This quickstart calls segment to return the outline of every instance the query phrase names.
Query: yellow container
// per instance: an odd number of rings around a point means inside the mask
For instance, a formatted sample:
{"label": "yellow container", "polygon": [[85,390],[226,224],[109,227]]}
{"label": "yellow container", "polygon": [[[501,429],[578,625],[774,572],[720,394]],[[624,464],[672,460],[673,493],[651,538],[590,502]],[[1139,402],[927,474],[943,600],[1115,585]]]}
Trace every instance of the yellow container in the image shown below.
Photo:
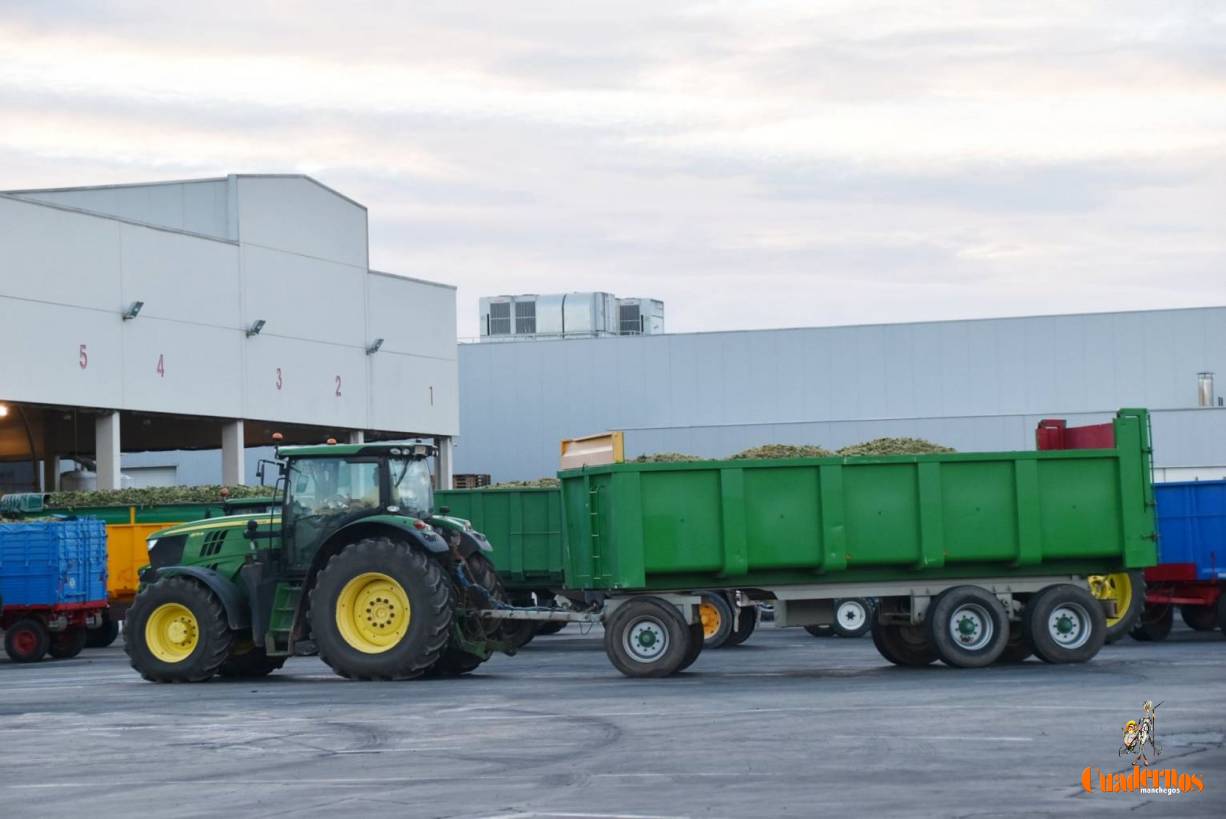
{"label": "yellow container", "polygon": [[151,534],[177,524],[177,522],[136,523],[136,507],[129,509],[130,518],[128,523],[113,523],[107,525],[108,576],[107,588],[109,601],[113,606],[117,604],[125,608],[134,598],[139,586],[138,570],[149,563],[146,540]]}

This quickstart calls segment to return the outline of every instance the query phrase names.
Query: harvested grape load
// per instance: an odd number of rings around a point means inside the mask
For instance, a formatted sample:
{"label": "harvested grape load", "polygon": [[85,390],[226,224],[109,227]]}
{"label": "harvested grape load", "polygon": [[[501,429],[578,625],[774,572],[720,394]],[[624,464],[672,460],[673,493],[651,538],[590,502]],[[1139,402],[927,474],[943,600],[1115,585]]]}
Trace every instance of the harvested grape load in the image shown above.
{"label": "harvested grape load", "polygon": [[867,442],[845,447],[838,450],[837,454],[841,456],[873,456],[951,453],[957,451],[952,448],[930,442],[923,439],[907,437],[880,437]]}
{"label": "harvested grape load", "polygon": [[561,485],[558,478],[545,477],[540,479],[528,480],[499,482],[483,488],[493,489],[522,488],[556,488]]}
{"label": "harvested grape load", "polygon": [[50,493],[46,508],[76,508],[113,505],[136,506],[191,503],[220,503],[227,499],[267,496],[273,494],[273,488],[268,486],[235,486],[205,485],[193,486],[151,487],[113,490],[71,491]]}
{"label": "harvested grape load", "polygon": [[798,458],[831,457],[833,453],[819,446],[811,445],[766,444],[747,449],[730,456],[729,460],[752,459],[773,459]]}
{"label": "harvested grape load", "polygon": [[692,462],[704,460],[703,458],[687,454],[675,452],[664,452],[662,453],[656,453],[639,455],[634,459],[633,463],[671,463]]}

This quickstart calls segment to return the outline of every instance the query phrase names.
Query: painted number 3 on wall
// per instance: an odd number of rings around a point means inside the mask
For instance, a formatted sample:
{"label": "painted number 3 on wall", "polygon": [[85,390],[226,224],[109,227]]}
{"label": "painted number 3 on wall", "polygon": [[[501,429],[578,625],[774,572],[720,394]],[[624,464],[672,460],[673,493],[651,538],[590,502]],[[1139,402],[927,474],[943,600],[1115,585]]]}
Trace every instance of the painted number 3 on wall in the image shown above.
{"label": "painted number 3 on wall", "polygon": [[275,370],[276,375],[275,384],[277,390],[282,390],[283,386],[283,376],[282,369],[278,367]]}

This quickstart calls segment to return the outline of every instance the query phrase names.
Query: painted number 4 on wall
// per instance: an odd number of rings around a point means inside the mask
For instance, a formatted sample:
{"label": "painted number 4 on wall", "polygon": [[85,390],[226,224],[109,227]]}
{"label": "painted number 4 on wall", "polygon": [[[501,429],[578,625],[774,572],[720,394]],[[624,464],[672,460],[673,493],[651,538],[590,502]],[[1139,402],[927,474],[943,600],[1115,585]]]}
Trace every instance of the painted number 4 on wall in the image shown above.
{"label": "painted number 4 on wall", "polygon": [[159,376],[164,378],[165,374],[164,354],[159,354],[156,365],[155,370]]}

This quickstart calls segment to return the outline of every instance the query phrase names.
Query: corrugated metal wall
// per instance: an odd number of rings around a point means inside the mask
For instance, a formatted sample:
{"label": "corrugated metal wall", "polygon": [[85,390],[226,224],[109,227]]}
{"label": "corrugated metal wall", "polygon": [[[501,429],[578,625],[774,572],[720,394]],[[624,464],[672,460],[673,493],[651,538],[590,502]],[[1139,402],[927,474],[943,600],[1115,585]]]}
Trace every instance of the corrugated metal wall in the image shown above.
{"label": "corrugated metal wall", "polygon": [[882,435],[919,435],[965,450],[1031,448],[1034,425],[1040,417],[1068,417],[1088,423],[1103,419],[1122,405],[1155,409],[1156,463],[1169,467],[1226,465],[1226,410],[1196,410],[1196,373],[1215,370],[1226,387],[1226,307],[1182,310],[828,328],[817,328],[460,346],[461,436],[456,457],[456,472],[489,472],[498,480],[539,477],[556,471],[559,439],[609,429],[627,430],[627,454],[671,450],[718,456],[764,442],[815,442],[832,448]]}

